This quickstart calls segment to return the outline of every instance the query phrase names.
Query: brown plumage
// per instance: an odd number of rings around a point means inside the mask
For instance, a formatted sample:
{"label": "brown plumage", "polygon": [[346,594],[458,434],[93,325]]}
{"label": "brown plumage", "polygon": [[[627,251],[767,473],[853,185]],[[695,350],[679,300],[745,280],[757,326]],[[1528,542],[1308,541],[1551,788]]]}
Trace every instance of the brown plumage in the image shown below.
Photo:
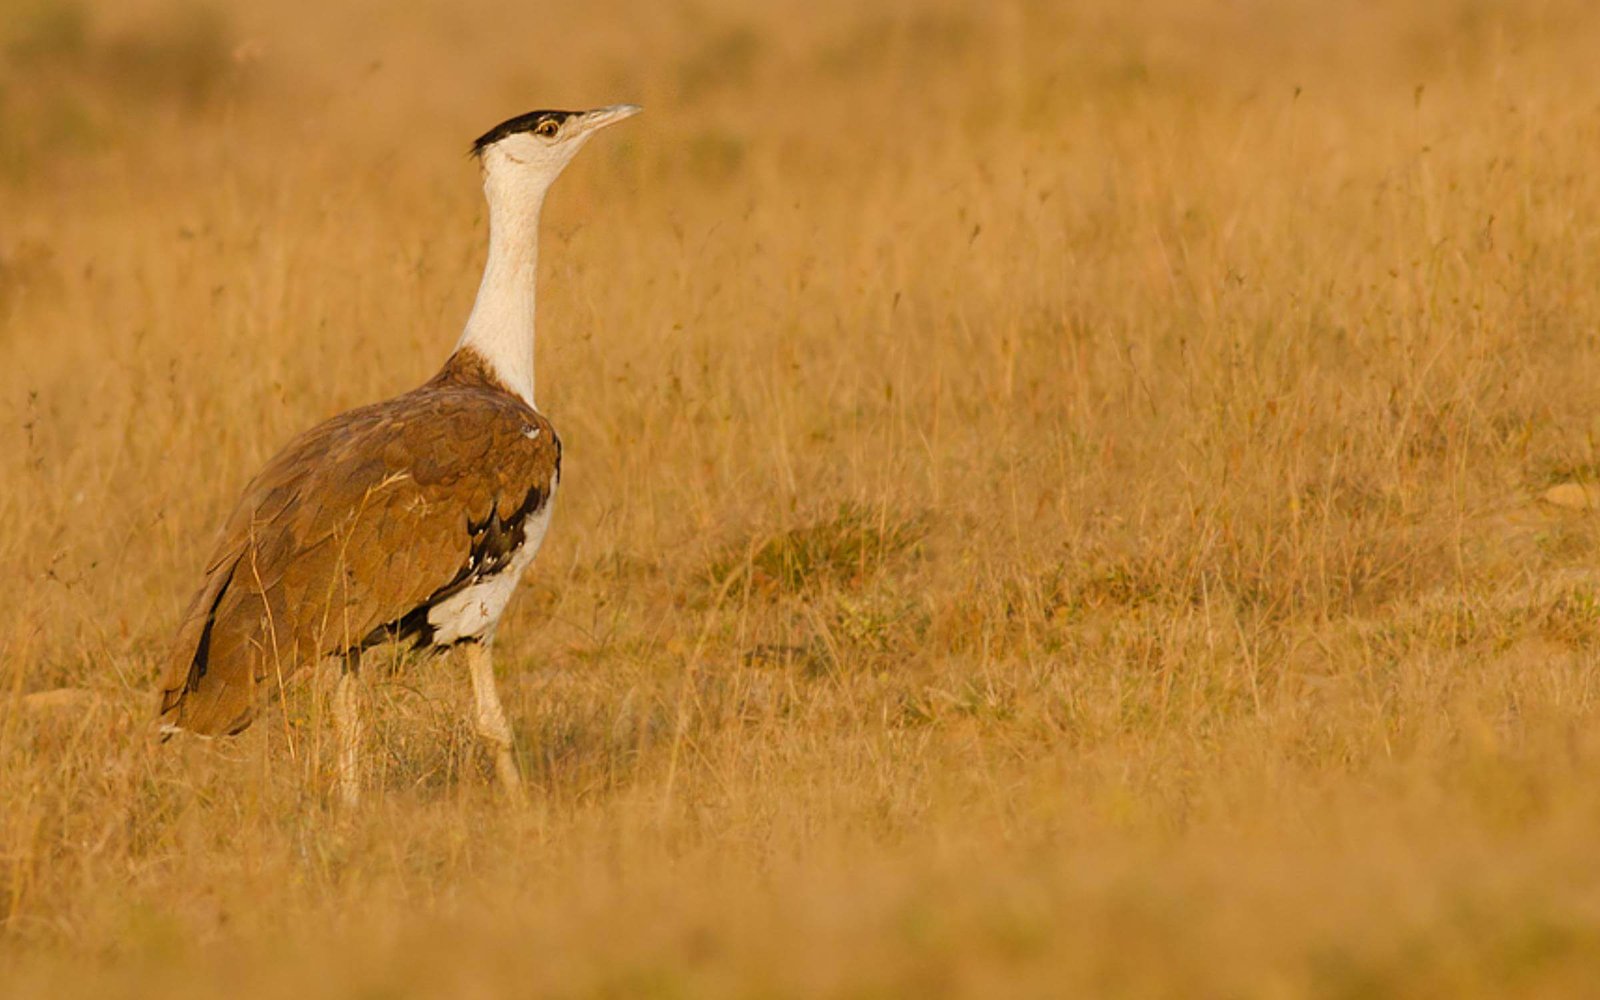
{"label": "brown plumage", "polygon": [[479,355],[467,348],[457,352],[434,379],[407,394],[342,414],[297,437],[247,486],[206,566],[204,582],[185,613],[161,681],[160,716],[165,725],[208,735],[237,733],[249,725],[262,699],[301,667],[394,638],[426,644],[434,640],[428,609],[493,574],[509,571],[529,519],[545,512],[559,477],[560,445],[547,419],[503,387]]}
{"label": "brown plumage", "polygon": [[560,444],[548,422],[534,410],[535,302],[539,216],[548,188],[593,134],[640,111],[635,105],[615,105],[583,112],[532,112],[496,125],[473,145],[489,209],[489,247],[477,296],[454,353],[436,378],[408,394],[338,416],[292,441],[247,487],[207,563],[204,582],[185,614],[160,682],[158,712],[164,734],[185,730],[208,736],[237,733],[249,725],[266,693],[276,692],[297,670],[332,656],[344,663],[333,700],[341,799],[350,807],[360,799],[363,732],[356,667],[361,649],[389,640],[439,648],[460,644],[472,687],[474,727],[492,753],[500,782],[512,802],[523,801],[513,735],[498,693],[490,647],[498,620],[545,536],[560,475]]}

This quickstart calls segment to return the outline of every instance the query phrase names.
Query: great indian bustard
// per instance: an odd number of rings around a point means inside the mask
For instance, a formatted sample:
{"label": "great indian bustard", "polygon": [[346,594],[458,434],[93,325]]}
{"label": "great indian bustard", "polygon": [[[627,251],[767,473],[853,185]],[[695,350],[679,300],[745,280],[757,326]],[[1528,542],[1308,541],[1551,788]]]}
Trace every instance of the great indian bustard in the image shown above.
{"label": "great indian bustard", "polygon": [[537,111],[502,122],[474,142],[489,208],[490,246],[478,296],[456,348],[436,377],[409,393],[339,415],[299,436],[263,468],[245,489],[206,565],[204,581],[184,616],[161,681],[159,713],[162,732],[187,731],[207,736],[239,733],[251,723],[263,697],[300,668],[337,657],[343,666],[334,699],[341,793],[348,803],[359,797],[361,725],[353,685],[361,650],[383,642],[412,641],[418,648],[463,648],[473,685],[476,729],[493,751],[499,779],[514,799],[522,797],[512,738],[495,686],[490,651],[498,619],[545,536],[561,471],[561,444],[548,420],[534,408],[534,336],[537,239],[542,203],[551,184],[595,131],[637,113],[637,106],[619,105],[585,112]]}

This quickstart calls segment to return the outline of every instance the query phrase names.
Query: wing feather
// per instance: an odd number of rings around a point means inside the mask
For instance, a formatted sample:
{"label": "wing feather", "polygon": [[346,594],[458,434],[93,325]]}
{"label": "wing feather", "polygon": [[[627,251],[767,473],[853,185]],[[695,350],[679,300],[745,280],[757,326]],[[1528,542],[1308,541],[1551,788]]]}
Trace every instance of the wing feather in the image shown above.
{"label": "wing feather", "polygon": [[546,502],[559,467],[559,444],[546,419],[518,399],[497,389],[437,380],[409,394],[342,415],[301,435],[265,466],[246,489],[220,537],[203,584],[185,614],[162,678],[161,712],[164,723],[206,734],[238,732],[254,718],[260,687],[323,657],[359,648],[465,577],[473,551],[472,526],[508,519],[534,499],[534,509]]}

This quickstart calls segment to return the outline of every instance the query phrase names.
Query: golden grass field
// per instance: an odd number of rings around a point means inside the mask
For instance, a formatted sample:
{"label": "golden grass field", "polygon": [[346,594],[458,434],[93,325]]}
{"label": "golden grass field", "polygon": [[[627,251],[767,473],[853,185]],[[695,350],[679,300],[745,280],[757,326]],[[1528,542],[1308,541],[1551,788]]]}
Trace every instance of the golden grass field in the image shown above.
{"label": "golden grass field", "polygon": [[[915,2],[458,4],[286,0],[272,5],[0,0],[0,993],[7,997],[773,996],[1442,997],[1584,995],[1600,975],[1600,522],[1583,487],[1600,473],[1600,10],[1579,0]],[[639,102],[647,113],[592,142],[551,194],[542,243],[540,402],[566,441],[566,478],[550,538],[502,627],[497,660],[533,805],[508,809],[470,728],[465,671],[445,660],[368,671],[378,786],[355,813],[337,808],[324,683],[306,682],[237,741],[155,743],[151,683],[217,527],[249,474],[298,429],[429,377],[459,335],[483,262],[485,214],[468,142],[511,113]]]}

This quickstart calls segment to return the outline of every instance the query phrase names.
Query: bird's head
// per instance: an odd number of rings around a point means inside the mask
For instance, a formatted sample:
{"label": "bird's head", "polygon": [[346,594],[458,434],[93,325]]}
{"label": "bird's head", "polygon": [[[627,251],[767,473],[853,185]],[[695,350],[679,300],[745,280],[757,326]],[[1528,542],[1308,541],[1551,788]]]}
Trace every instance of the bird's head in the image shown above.
{"label": "bird's head", "polygon": [[487,187],[503,186],[510,191],[535,195],[540,198],[581,147],[599,130],[638,113],[642,109],[635,105],[622,104],[586,111],[543,110],[530,112],[504,121],[479,137],[473,144],[472,153],[482,163]]}

